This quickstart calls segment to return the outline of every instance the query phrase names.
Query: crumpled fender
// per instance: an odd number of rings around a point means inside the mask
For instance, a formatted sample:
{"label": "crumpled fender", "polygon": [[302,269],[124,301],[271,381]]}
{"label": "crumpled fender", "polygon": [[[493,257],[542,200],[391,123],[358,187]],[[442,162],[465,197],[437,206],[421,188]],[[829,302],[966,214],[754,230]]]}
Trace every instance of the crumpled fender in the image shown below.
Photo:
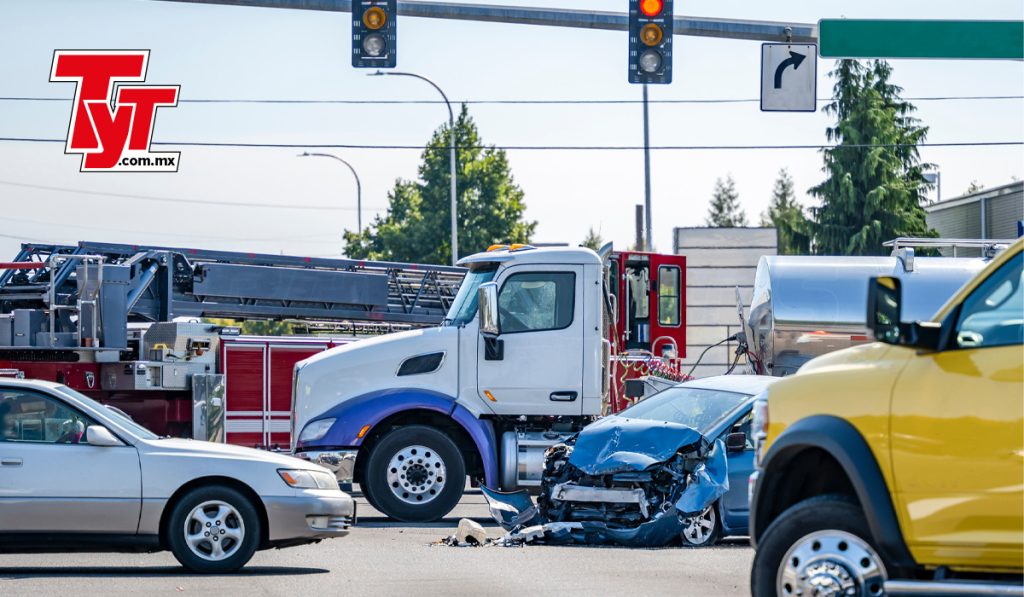
{"label": "crumpled fender", "polygon": [[729,489],[727,457],[726,450],[721,440],[716,440],[705,461],[697,467],[691,477],[691,481],[675,504],[676,509],[681,513],[690,515],[699,513],[724,495]]}

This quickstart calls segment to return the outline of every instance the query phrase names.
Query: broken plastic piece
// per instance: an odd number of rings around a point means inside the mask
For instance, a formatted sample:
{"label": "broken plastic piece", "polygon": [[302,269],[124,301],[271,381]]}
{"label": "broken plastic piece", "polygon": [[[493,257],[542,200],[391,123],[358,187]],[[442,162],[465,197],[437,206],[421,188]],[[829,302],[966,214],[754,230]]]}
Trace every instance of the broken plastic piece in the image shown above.
{"label": "broken plastic piece", "polygon": [[543,522],[540,517],[537,508],[528,492],[524,490],[513,492],[501,492],[493,490],[481,485],[480,489],[488,503],[490,512],[496,522],[508,531],[524,526],[530,526]]}
{"label": "broken plastic piece", "polygon": [[455,538],[458,544],[483,545],[487,539],[487,531],[478,523],[469,519],[464,518],[460,520],[456,531]]}

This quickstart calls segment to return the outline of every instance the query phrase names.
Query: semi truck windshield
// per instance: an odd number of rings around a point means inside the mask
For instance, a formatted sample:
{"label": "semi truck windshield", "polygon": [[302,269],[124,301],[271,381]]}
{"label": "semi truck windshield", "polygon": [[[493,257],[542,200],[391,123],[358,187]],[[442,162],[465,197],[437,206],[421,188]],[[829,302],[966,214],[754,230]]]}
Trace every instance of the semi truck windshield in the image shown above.
{"label": "semi truck windshield", "polygon": [[445,320],[445,324],[458,326],[465,325],[475,317],[478,304],[478,289],[481,284],[492,281],[499,266],[495,263],[474,264],[464,279]]}

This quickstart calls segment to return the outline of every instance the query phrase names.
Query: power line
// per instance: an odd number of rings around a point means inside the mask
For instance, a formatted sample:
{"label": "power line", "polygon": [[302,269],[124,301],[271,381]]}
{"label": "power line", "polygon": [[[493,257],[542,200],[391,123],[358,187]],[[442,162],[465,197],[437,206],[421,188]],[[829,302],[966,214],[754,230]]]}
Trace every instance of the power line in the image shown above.
{"label": "power line", "polygon": [[[198,239],[210,239],[213,235],[218,239],[239,242],[300,242],[319,244],[337,244],[337,240],[326,241],[322,240],[308,240],[312,238],[330,235],[340,237],[338,233],[315,234],[284,238],[280,237],[264,238],[251,238],[225,237],[219,233],[202,235],[177,233],[146,231],[149,235]],[[68,224],[50,221],[46,221],[0,216],[0,221],[4,221],[79,229],[121,234],[138,235],[138,230],[132,230],[74,224]]]}
{"label": "power line", "polygon": [[[251,99],[237,98],[203,98],[189,99],[181,98],[178,103],[213,104],[263,104],[296,105],[427,105],[445,104],[439,100],[370,100],[348,99],[282,99],[260,98]],[[472,105],[606,105],[639,104],[643,103],[642,99],[511,99],[504,100],[494,99],[464,99],[453,103]],[[898,98],[904,101],[978,101],[1024,100],[1024,95],[950,95],[948,96],[927,96]],[[760,98],[694,98],[690,99],[650,99],[649,104],[727,104],[760,103]],[[0,101],[71,102],[72,98],[25,96],[0,96]],[[830,103],[833,98],[817,98],[818,103]]]}
{"label": "power line", "polygon": [[[757,150],[812,150],[889,148],[910,147],[984,147],[1024,145],[1024,141],[1004,141],[983,141],[901,144],[787,144],[769,145],[765,144],[745,145],[669,145],[651,146],[650,150],[682,151]],[[157,146],[242,148],[323,149],[398,150],[411,150],[422,151],[427,148],[421,145],[397,145],[289,143],[192,142],[166,142],[151,142]],[[643,146],[629,145],[464,145],[455,147],[460,150],[481,150],[492,149],[514,151],[626,151],[643,150]],[[328,210],[353,209],[349,207],[298,206],[217,202],[195,200],[159,198],[131,195],[122,195],[126,197],[154,200],[239,206],[282,207]],[[64,139],[9,137],[0,137],[0,142],[64,143]],[[107,193],[94,193],[115,196],[121,195]]]}
{"label": "power line", "polygon": [[[236,202],[141,195],[98,191],[51,186],[0,180],[1,185],[52,191],[73,193],[97,196],[127,198],[136,200],[203,205],[214,205],[236,207],[243,207],[332,211],[355,211],[357,207],[292,204],[280,204],[245,202]],[[52,142],[64,143],[64,140],[46,139],[30,139],[0,138],[1,141]],[[367,207],[366,209],[379,211],[387,208],[379,207]]]}

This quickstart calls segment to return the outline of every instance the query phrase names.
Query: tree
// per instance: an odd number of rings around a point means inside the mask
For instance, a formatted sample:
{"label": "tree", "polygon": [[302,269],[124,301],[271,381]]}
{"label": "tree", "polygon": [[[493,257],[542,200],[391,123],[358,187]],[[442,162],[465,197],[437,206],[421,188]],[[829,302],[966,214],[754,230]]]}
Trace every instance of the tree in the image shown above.
{"label": "tree", "polygon": [[242,334],[260,336],[271,336],[292,335],[297,333],[293,324],[285,321],[261,320],[256,319],[240,321],[231,319],[213,318],[204,318],[203,321],[211,324],[230,327],[239,327]]}
{"label": "tree", "polygon": [[793,181],[787,170],[782,168],[773,188],[771,204],[761,217],[761,226],[776,228],[778,236],[778,249],[780,254],[787,255],[795,255],[808,254],[810,250],[810,224],[806,217],[802,206],[796,201]]}
{"label": "tree", "polygon": [[883,255],[889,252],[881,243],[900,236],[937,236],[927,225],[923,205],[927,202],[924,192],[932,187],[924,180],[923,173],[934,166],[920,162],[917,145],[926,138],[928,131],[913,114],[916,107],[898,97],[903,89],[889,82],[893,70],[886,61],[875,60],[867,63],[854,60],[839,60],[830,75],[835,81],[832,101],[825,108],[825,112],[836,117],[836,125],[826,130],[827,139],[837,145],[823,150],[825,180],[808,191],[822,201],[820,207],[812,208],[815,251],[821,254],[857,255]]}
{"label": "tree", "polygon": [[747,225],[746,213],[739,206],[738,196],[732,176],[728,175],[724,182],[720,177],[716,181],[706,221],[706,225],[713,227],[742,227]]}
{"label": "tree", "polygon": [[963,195],[970,195],[978,192],[984,189],[984,185],[980,184],[977,180],[972,180],[965,192],[964,191]]}
{"label": "tree", "polygon": [[[434,133],[423,153],[417,181],[398,180],[388,196],[390,205],[387,215],[377,217],[362,233],[345,230],[346,254],[353,258],[441,264],[451,263],[450,229],[449,129],[445,124]],[[514,182],[505,152],[491,147],[484,148],[476,125],[463,105],[455,125],[457,153],[457,188],[458,240],[460,256],[482,251],[494,243],[528,243],[537,223],[522,220],[525,208],[523,191]]]}
{"label": "tree", "polygon": [[599,250],[604,243],[604,241],[599,231],[595,231],[591,226],[588,231],[587,235],[581,245],[583,247],[589,248],[595,251]]}

